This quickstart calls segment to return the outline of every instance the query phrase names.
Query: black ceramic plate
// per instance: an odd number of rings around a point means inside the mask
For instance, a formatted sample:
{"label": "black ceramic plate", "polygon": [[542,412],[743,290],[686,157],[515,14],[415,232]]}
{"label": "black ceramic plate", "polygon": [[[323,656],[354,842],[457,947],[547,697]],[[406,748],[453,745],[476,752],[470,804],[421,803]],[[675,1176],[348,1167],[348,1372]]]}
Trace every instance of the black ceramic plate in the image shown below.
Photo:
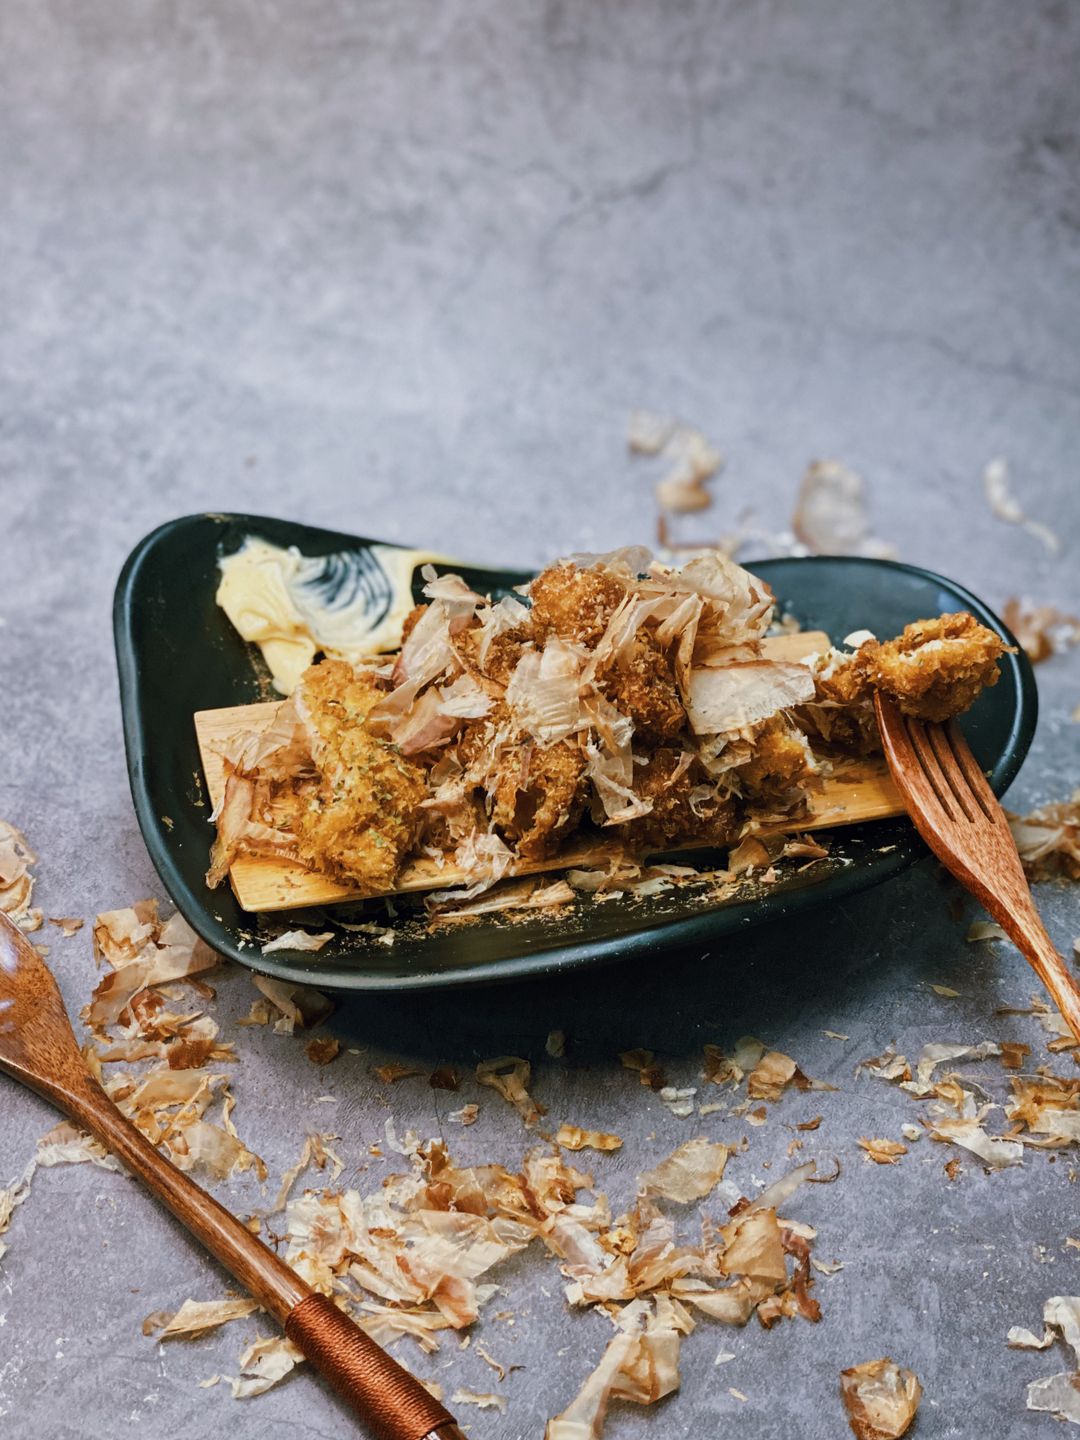
{"label": "black ceramic plate", "polygon": [[[199,515],[171,521],[145,538],[126,560],[115,595],[114,627],[131,789],[142,834],[165,887],[184,916],[215,950],[264,973],[342,990],[435,987],[524,976],[628,956],[660,956],[673,945],[709,944],[755,923],[831,901],[886,880],[926,853],[906,818],[829,831],[830,858],[804,870],[783,869],[778,883],[723,902],[689,886],[643,900],[586,901],[550,916],[492,919],[430,933],[407,914],[389,921],[381,901],[261,918],[243,913],[226,885],[211,893],[203,883],[212,833],[192,718],[195,711],[267,699],[268,676],[257,648],[244,644],[215,602],[219,560],[251,534],[315,557],[368,546],[368,540],[288,522],[243,515]],[[821,557],[764,561],[752,566],[805,628],[825,630],[837,641],[857,627],[890,636],[914,619],[963,608],[1013,641],[999,619],[962,587],[916,567],[875,560]],[[1031,669],[1022,654],[1004,658],[1000,683],[981,697],[962,723],[970,744],[999,796],[1012,781],[1029,747],[1038,708]],[[266,939],[296,925],[337,931],[316,957],[282,951],[263,958],[259,948]],[[529,577],[524,572],[457,566],[471,587],[498,595]],[[395,943],[335,926],[336,919],[394,925]]]}

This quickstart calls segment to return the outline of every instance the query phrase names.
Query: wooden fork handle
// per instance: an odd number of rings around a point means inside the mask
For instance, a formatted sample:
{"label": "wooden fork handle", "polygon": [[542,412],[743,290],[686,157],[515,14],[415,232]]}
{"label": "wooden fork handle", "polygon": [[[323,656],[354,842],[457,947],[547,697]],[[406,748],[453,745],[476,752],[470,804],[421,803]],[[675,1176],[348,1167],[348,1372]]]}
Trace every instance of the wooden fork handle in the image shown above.
{"label": "wooden fork handle", "polygon": [[1008,903],[984,886],[978,896],[986,909],[1001,925],[1029,962],[1050,995],[1074,1037],[1080,1042],[1080,990],[1065,961],[1054,945],[1035,908],[1025,883],[1026,895],[1015,895]]}
{"label": "wooden fork handle", "polygon": [[288,1337],[346,1400],[377,1440],[464,1440],[452,1416],[429,1392],[331,1301],[314,1290],[209,1194],[174,1166],[126,1119],[88,1073],[83,1082],[43,1091],[89,1131],[137,1177],[281,1325]]}

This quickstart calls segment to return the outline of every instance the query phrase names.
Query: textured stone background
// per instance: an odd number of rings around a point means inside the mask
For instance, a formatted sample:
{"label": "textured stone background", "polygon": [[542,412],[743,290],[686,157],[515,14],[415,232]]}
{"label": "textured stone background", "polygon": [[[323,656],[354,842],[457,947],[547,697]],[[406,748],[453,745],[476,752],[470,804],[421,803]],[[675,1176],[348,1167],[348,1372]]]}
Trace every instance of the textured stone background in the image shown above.
{"label": "textured stone background", "polygon": [[[783,527],[805,462],[834,454],[867,475],[874,525],[907,558],[948,572],[996,604],[1017,591],[1079,607],[1080,301],[1080,9],[1069,3],[682,3],[348,3],[8,0],[0,9],[0,508],[1,814],[23,826],[41,855],[39,897],[49,914],[86,914],[159,892],[128,801],[111,651],[110,592],[127,549],[162,519],[203,508],[280,514],[485,559],[537,564],[554,553],[651,538],[651,475],[624,455],[626,414],[640,404],[686,415],[730,455],[710,523],[729,526],[748,504],[762,526]],[[896,1170],[862,1164],[859,1134],[896,1134],[916,1103],[851,1069],[893,1039],[910,1055],[930,1039],[1044,1038],[1029,1019],[995,1019],[995,1005],[1026,1002],[1034,982],[1011,946],[968,946],[929,864],[874,894],[652,972],[619,971],[468,999],[370,999],[337,1019],[361,1054],[316,1073],[296,1040],[242,1031],[241,1129],[279,1174],[307,1128],[335,1128],[362,1184],[378,1184],[380,1162],[362,1163],[386,1116],[432,1134],[445,1098],[410,1080],[381,1095],[367,1067],[387,1057],[463,1060],[510,1049],[538,1059],[535,1090],[553,1116],[620,1131],[627,1147],[594,1167],[617,1204],[631,1195],[633,1174],[700,1129],[734,1139],[733,1122],[674,1120],[613,1059],[625,1045],[653,1045],[677,1082],[694,1083],[702,1044],[754,1031],[841,1087],[839,1095],[785,1099],[729,1174],[744,1180],[780,1170],[790,1123],[821,1108],[827,1119],[804,1152],[844,1159],[844,1179],[798,1202],[844,1270],[819,1284],[824,1321],[734,1332],[704,1323],[684,1346],[682,1394],[655,1412],[618,1408],[611,1437],[737,1433],[749,1440],[839,1437],[838,1369],[887,1352],[917,1369],[925,1385],[920,1437],[1058,1434],[1022,1408],[1025,1381],[1064,1366],[1064,1356],[1009,1353],[1008,1324],[1036,1324],[1044,1297],[1080,1288],[1075,1162],[1033,1154],[1022,1170],[945,1181],[945,1148],[921,1142]],[[161,1351],[138,1330],[146,1311],[221,1293],[225,1278],[125,1179],[83,1167],[45,1173],[13,1226],[0,1275],[0,1417],[11,1440],[350,1434],[351,1421],[306,1374],[244,1406],[194,1382],[234,1364],[253,1322]],[[566,1315],[553,1266],[536,1253],[504,1275],[515,1323],[484,1327],[493,1352],[525,1367],[507,1380],[508,1415],[462,1411],[474,1437],[533,1437],[574,1392],[608,1336],[602,1317]],[[1019,806],[1067,794],[1077,780],[1077,655],[1043,666],[1040,735],[1011,799]],[[994,454],[1010,458],[1017,494],[1066,541],[1060,560],[988,512],[979,475]],[[462,1157],[516,1161],[526,1141],[515,1115],[472,1082],[482,1119],[453,1142]],[[52,1117],[37,1099],[4,1087],[0,1177],[18,1172]],[[52,943],[52,960],[73,1008],[93,983],[89,933]],[[452,1343],[420,1373],[485,1390],[493,1375]],[[1075,894],[1047,889],[1040,902],[1063,948],[1080,932]],[[237,972],[221,982],[220,1016],[245,1012],[250,982]],[[542,1058],[551,1024],[572,1037],[565,1064]],[[241,1211],[258,1200],[245,1181],[225,1195]],[[964,998],[940,1000],[928,982],[952,984]]]}

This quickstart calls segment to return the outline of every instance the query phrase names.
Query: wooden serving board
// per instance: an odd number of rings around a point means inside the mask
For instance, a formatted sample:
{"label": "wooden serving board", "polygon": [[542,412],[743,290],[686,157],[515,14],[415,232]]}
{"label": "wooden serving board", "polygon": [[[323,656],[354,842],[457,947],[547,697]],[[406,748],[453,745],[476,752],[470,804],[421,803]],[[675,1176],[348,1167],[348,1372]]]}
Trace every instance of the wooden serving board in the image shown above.
{"label": "wooden serving board", "polygon": [[[240,856],[230,868],[230,880],[240,906],[247,912],[268,912],[362,899],[362,893],[294,862],[273,857]],[[883,759],[874,758],[846,766],[840,775],[827,778],[809,800],[809,814],[772,829],[779,831],[815,830],[900,815],[905,811]],[[255,731],[268,726],[278,707],[278,701],[196,712],[194,720],[209,798],[216,807],[224,791],[223,749],[240,730]],[[565,849],[556,856],[542,861],[520,861],[509,873],[520,876],[575,867],[596,866],[621,848],[618,843],[592,840]],[[425,856],[404,865],[393,893],[410,893],[465,884],[469,877],[449,863],[441,867]],[[776,660],[798,661],[829,646],[829,639],[822,631],[770,637],[762,644],[765,655]],[[680,845],[679,850],[693,849],[693,845]]]}

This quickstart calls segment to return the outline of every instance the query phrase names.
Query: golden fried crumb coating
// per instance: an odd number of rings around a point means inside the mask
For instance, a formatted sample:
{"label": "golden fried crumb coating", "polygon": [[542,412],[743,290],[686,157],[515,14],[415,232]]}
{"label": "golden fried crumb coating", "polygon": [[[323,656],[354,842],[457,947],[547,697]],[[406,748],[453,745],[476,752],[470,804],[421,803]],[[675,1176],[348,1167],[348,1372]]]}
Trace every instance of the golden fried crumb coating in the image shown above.
{"label": "golden fried crumb coating", "polygon": [[736,803],[730,799],[719,799],[707,784],[707,776],[696,757],[687,767],[684,752],[671,746],[654,750],[646,765],[637,770],[635,788],[640,797],[652,803],[650,814],[615,828],[615,833],[633,848],[643,850],[669,848],[679,842],[710,840],[719,845],[729,843],[738,834],[739,820]]}
{"label": "golden fried crumb coating", "polygon": [[959,612],[909,624],[898,638],[884,643],[868,640],[857,653],[856,664],[871,686],[894,699],[906,714],[932,722],[941,722],[968,709],[982,690],[998,683],[998,660],[1009,649],[997,633],[978,623],[970,613]]}
{"label": "golden fried crumb coating", "polygon": [[585,759],[576,741],[561,741],[544,748],[534,745],[516,747],[507,751],[495,771],[491,791],[493,801],[492,820],[496,828],[519,854],[529,859],[539,859],[553,853],[562,838],[579,823],[584,810],[587,796]]}
{"label": "golden fried crumb coating", "polygon": [[481,645],[483,632],[479,627],[463,632],[457,639],[458,650],[467,664],[475,668],[478,674],[500,686],[505,688],[521,656],[523,648],[530,640],[532,635],[531,626],[520,625],[493,637],[482,652]]}
{"label": "golden fried crumb coating", "polygon": [[297,695],[297,708],[309,734],[314,761],[321,781],[294,821],[299,859],[373,893],[392,889],[399,865],[417,837],[426,787],[423,769],[403,757],[392,745],[372,735],[364,723],[370,710],[385,693],[373,675],[356,671],[345,661],[327,659],[305,671]]}
{"label": "golden fried crumb coating", "polygon": [[529,586],[529,596],[532,603],[532,625],[537,642],[541,644],[553,632],[563,639],[586,646],[593,646],[601,637],[613,612],[626,593],[624,585],[608,572],[591,568],[582,570],[570,563],[563,563],[544,570]]}
{"label": "golden fried crumb coating", "polygon": [[671,741],[686,729],[687,717],[671,666],[666,656],[643,626],[628,655],[604,671],[600,684],[603,694],[620,712],[634,721],[635,732],[641,740]]}
{"label": "golden fried crumb coating", "polygon": [[805,738],[790,726],[783,717],[777,716],[763,723],[755,734],[751,759],[735,768],[742,793],[750,799],[761,801],[782,801],[792,788],[806,780],[811,772],[810,757]]}

